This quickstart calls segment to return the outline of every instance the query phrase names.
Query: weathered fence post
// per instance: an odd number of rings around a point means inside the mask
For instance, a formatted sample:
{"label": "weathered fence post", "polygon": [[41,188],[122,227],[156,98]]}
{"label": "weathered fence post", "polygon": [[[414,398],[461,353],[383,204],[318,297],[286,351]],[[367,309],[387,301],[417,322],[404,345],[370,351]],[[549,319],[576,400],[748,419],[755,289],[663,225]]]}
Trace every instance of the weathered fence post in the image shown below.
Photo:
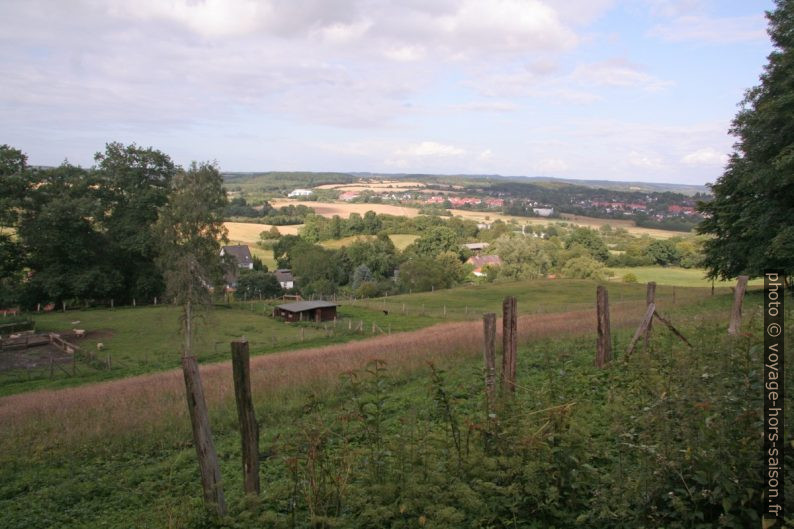
{"label": "weathered fence post", "polygon": [[213,443],[208,414],[197,362],[195,356],[183,356],[182,360],[183,372],[185,381],[187,402],[192,425],[193,439],[200,470],[205,504],[216,512],[218,516],[225,516],[226,509],[217,454]]}
{"label": "weathered fence post", "polygon": [[603,368],[611,360],[612,356],[611,346],[612,348],[610,323],[608,293],[606,287],[601,285],[597,287],[597,338],[596,367]]}
{"label": "weathered fence post", "polygon": [[510,296],[504,299],[503,304],[503,351],[502,374],[502,388],[503,392],[515,392],[517,330],[517,303],[515,297]]}
{"label": "weathered fence post", "polygon": [[[655,298],[656,286],[656,282],[648,282],[646,290],[646,310],[649,305],[656,303]],[[644,347],[646,351],[648,350],[651,330],[652,330],[652,319],[648,324],[645,332],[644,339]]]}
{"label": "weathered fence post", "polygon": [[734,299],[728,331],[728,335],[737,335],[741,327],[741,310],[744,296],[748,280],[748,275],[740,275],[738,279],[734,294]]}
{"label": "weathered fence post", "polygon": [[245,493],[260,494],[259,466],[259,451],[258,442],[259,434],[252,401],[250,377],[249,346],[248,341],[244,339],[231,341],[233,377],[236,401],[241,438],[244,487]]}
{"label": "weathered fence post", "polygon": [[485,383],[487,414],[490,414],[494,399],[495,369],[495,350],[496,328],[496,315],[493,313],[485,313],[483,317],[484,345],[484,367],[485,371],[484,375]]}

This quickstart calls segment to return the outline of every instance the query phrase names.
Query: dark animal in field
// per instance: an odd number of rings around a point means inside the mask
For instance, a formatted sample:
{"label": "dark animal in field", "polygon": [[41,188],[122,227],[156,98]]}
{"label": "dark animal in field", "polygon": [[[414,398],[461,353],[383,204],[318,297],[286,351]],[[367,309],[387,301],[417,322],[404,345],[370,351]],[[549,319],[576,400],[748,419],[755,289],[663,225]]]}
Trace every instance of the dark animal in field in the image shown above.
{"label": "dark animal in field", "polygon": [[389,312],[388,310],[383,310],[382,313],[383,311],[384,315],[388,316]]}

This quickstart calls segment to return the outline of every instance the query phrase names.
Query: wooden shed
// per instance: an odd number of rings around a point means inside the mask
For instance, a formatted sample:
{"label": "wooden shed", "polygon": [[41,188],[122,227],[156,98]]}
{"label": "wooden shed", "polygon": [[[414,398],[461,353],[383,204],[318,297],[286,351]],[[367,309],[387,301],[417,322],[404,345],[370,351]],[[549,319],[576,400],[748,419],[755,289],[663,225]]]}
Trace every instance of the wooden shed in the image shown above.
{"label": "wooden shed", "polygon": [[279,305],[274,309],[274,317],[278,317],[288,322],[305,321],[310,321],[321,322],[335,319],[337,315],[337,304],[324,301],[300,301],[298,302]]}

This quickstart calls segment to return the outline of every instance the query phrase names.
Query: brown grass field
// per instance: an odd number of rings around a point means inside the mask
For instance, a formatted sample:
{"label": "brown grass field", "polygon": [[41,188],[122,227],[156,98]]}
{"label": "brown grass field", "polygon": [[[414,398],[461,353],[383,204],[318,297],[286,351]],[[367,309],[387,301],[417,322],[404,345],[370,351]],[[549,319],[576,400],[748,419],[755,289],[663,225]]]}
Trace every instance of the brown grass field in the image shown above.
{"label": "brown grass field", "polygon": [[[99,448],[116,440],[128,442],[143,436],[160,439],[163,444],[184,441],[190,429],[184,403],[184,384],[179,369],[159,373],[61,390],[43,390],[0,398],[0,449],[4,452],[22,452],[32,456],[82,446]],[[251,358],[251,377],[255,401],[261,402],[312,389],[314,393],[333,390],[340,374],[362,368],[373,359],[384,360],[392,372],[408,372],[424,367],[429,360],[445,366],[459,358],[479,356],[482,349],[482,323],[478,321],[441,324],[417,331],[384,336],[338,345],[279,353]],[[557,313],[525,315],[519,318],[519,343],[560,335],[575,336],[595,334],[595,309]],[[201,374],[208,404],[217,421],[228,417],[234,400],[230,363],[225,362],[201,366]],[[643,316],[644,301],[612,303],[611,316],[613,329],[634,328]]]}

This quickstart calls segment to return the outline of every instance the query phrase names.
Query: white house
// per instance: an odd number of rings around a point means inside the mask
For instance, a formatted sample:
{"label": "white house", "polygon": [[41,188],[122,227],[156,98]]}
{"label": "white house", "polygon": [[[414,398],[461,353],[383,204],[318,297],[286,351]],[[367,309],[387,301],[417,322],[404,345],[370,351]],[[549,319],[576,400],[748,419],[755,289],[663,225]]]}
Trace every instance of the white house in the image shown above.
{"label": "white house", "polygon": [[554,209],[552,208],[532,208],[534,213],[539,216],[544,217],[549,217],[553,215],[554,213]]}
{"label": "white house", "polygon": [[291,192],[288,195],[289,198],[305,197],[313,194],[313,191],[309,189],[296,189]]}

